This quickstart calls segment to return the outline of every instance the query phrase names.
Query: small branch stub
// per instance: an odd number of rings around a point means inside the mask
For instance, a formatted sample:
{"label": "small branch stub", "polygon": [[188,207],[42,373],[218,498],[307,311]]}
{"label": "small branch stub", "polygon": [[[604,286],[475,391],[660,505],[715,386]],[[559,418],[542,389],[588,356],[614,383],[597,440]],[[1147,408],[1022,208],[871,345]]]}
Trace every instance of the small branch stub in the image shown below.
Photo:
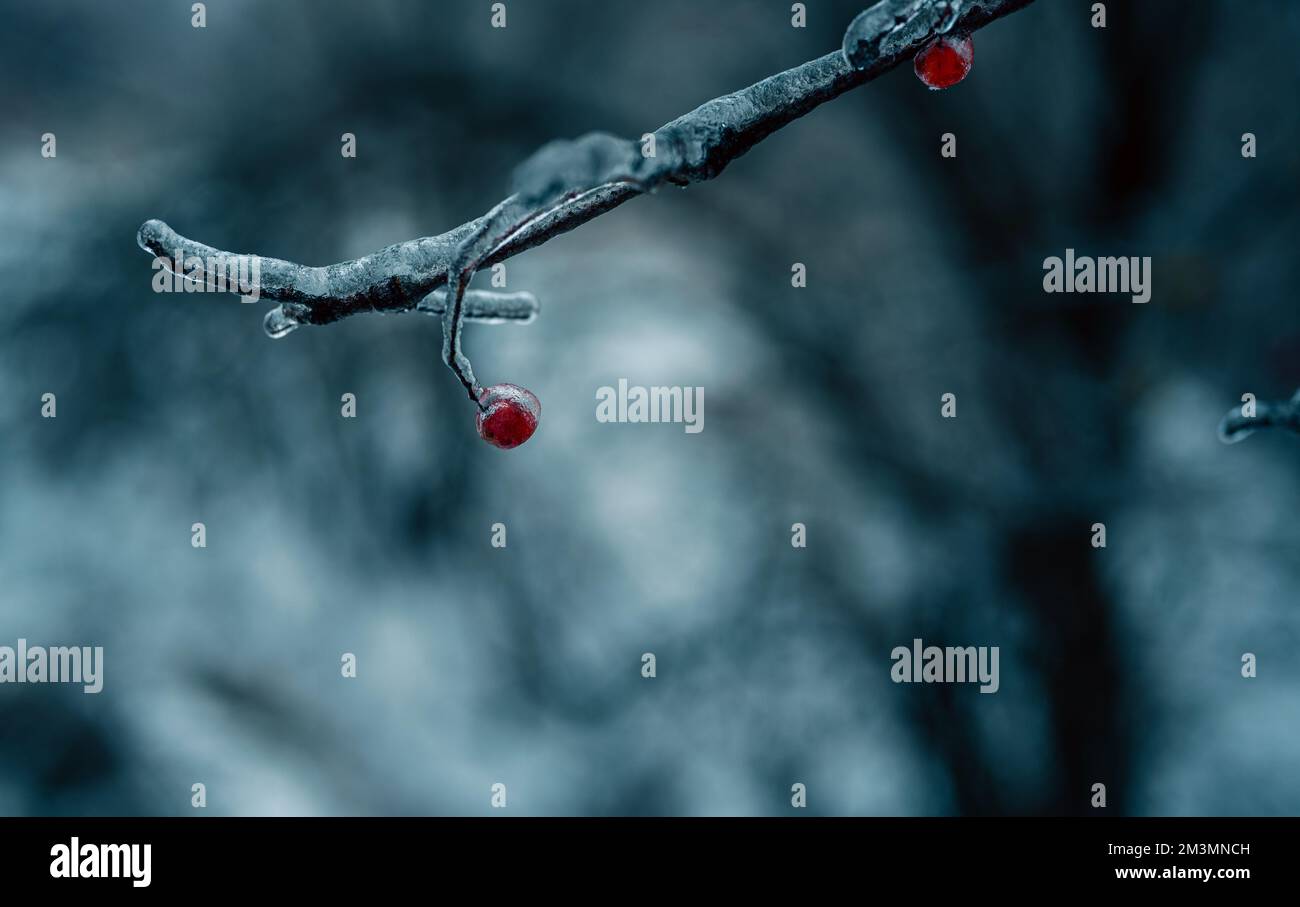
{"label": "small branch stub", "polygon": [[1245,395],[1242,406],[1235,407],[1224,416],[1218,428],[1218,437],[1225,443],[1238,443],[1258,430],[1279,427],[1295,433],[1300,433],[1300,389],[1290,400],[1274,402],[1256,402],[1251,395]]}

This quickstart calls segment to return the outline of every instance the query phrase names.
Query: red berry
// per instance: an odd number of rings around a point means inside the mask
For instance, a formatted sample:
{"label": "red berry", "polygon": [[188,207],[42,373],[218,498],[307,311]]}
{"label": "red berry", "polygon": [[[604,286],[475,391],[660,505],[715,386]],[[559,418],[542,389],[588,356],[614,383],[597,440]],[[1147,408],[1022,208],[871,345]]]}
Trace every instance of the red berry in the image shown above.
{"label": "red berry", "polygon": [[914,59],[914,69],[919,79],[933,90],[948,88],[963,80],[970,70],[973,59],[973,41],[969,35],[944,35],[936,39],[919,52]]}
{"label": "red berry", "polygon": [[482,439],[502,449],[515,448],[528,440],[536,430],[540,415],[540,403],[537,397],[526,389],[512,384],[498,384],[483,389],[480,393],[481,408],[476,417],[477,430]]}

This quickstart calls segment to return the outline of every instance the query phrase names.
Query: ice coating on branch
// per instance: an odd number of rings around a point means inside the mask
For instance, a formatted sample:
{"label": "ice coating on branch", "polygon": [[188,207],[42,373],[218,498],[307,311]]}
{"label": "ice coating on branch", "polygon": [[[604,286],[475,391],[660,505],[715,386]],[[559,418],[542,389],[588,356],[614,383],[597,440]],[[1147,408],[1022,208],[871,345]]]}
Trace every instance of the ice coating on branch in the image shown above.
{"label": "ice coating on branch", "polygon": [[444,262],[475,225],[469,223],[443,234],[395,244],[360,258],[318,268],[268,257],[226,252],[180,236],[164,222],[155,219],[144,222],[137,232],[137,244],[173,271],[175,259],[180,259],[187,268],[198,265],[198,271],[181,275],[189,282],[207,283],[209,263],[245,258],[250,272],[258,276],[256,288],[259,298],[285,303],[302,304],[295,317],[300,324],[327,324],[356,313],[375,311],[409,311],[417,301],[444,281]]}
{"label": "ice coating on branch", "polygon": [[593,132],[574,140],[559,140],[548,143],[516,168],[512,176],[512,192],[524,208],[546,207],[570,196],[615,182],[626,182],[648,190],[675,165],[674,154],[660,155],[656,140],[653,156],[643,153],[651,146],[601,132]]}
{"label": "ice coating on branch", "polygon": [[1252,417],[1244,415],[1241,407],[1235,407],[1224,416],[1218,428],[1218,438],[1226,444],[1238,443],[1258,430],[1273,427],[1282,427],[1294,432],[1300,433],[1300,389],[1290,400],[1276,403],[1260,402],[1256,403],[1256,414]]}
{"label": "ice coating on branch", "polygon": [[1218,437],[1224,444],[1233,444],[1241,441],[1253,434],[1260,427],[1255,420],[1242,417],[1238,411],[1234,410],[1224,417],[1218,428]]}
{"label": "ice coating on branch", "polygon": [[[243,253],[229,253],[182,237],[161,220],[152,219],[143,223],[137,233],[137,243],[141,249],[161,260],[171,271],[178,259],[186,271],[181,275],[189,282],[206,284],[210,278],[208,268],[213,264],[227,264],[232,260],[244,259],[248,273],[257,275],[256,285],[251,288],[259,298],[290,301],[305,301],[330,295],[328,269],[308,267],[278,259]],[[198,266],[198,270],[191,272],[190,266]]]}
{"label": "ice coating on branch", "polygon": [[942,35],[949,32],[960,17],[962,10],[962,0],[948,0],[944,8],[941,12],[941,17],[935,31]]}
{"label": "ice coating on branch", "polygon": [[894,55],[910,45],[921,41],[928,37],[950,31],[963,13],[964,0],[883,0],[854,17],[845,33],[842,47],[845,58],[856,69],[863,69],[881,58]]}
{"label": "ice coating on branch", "polygon": [[[541,305],[533,294],[526,292],[504,293],[472,290],[465,293],[465,320],[488,324],[518,323],[525,324],[535,320]],[[444,287],[426,296],[418,305],[417,310],[427,314],[441,316],[446,310],[447,291]]]}
{"label": "ice coating on branch", "polygon": [[[470,238],[477,238],[462,260],[472,260],[474,248],[496,247],[488,263],[500,262],[576,227],[667,181],[678,186],[715,178],[735,159],[776,131],[824,103],[867,82],[913,55],[927,37],[939,35],[943,28],[977,29],[1030,4],[1029,0],[919,0],[886,0],[871,7],[854,21],[840,49],[703,104],[654,131],[655,155],[642,154],[638,143],[600,134],[548,146],[521,166],[516,182],[522,207],[538,206],[542,212],[512,212],[524,225],[508,230],[510,211],[504,211],[494,228],[486,231],[483,217],[441,233],[397,243],[356,259],[318,267],[262,256],[242,256],[258,263],[258,297],[280,303],[302,303],[306,308],[294,318],[302,324],[326,325],[365,312],[411,312],[422,298],[447,282],[452,261]],[[149,254],[170,260],[242,257],[183,237],[159,220],[148,220],[138,230],[137,241]],[[191,280],[206,282],[207,272],[200,268]],[[590,187],[565,200],[573,188]],[[500,243],[504,225],[510,238]]]}
{"label": "ice coating on branch", "polygon": [[[541,307],[533,294],[525,292],[505,293],[485,291],[468,291],[465,295],[465,320],[488,324],[502,324],[506,323],[527,324],[535,319]],[[264,319],[264,332],[273,339],[282,339],[309,321],[305,320],[309,313],[307,305],[286,303],[269,310]],[[441,316],[446,309],[446,290],[440,289],[429,294],[417,304],[416,309],[427,314]]]}
{"label": "ice coating on branch", "polygon": [[447,273],[446,303],[443,310],[443,360],[462,383],[471,399],[482,408],[482,394],[461,342],[463,323],[468,316],[466,287],[480,266],[524,229],[589,196],[621,184],[640,192],[651,191],[682,164],[674,142],[660,156],[657,140],[642,144],[597,131],[575,139],[549,142],[517,168],[513,175],[511,196],[491,210],[458,245]]}
{"label": "ice coating on branch", "polygon": [[926,41],[958,27],[966,34],[1031,4],[1034,0],[883,0],[853,19],[841,48],[703,104],[634,142],[601,132],[545,146],[515,170],[512,195],[486,215],[445,232],[397,243],[356,259],[318,267],[255,255],[237,256],[180,236],[161,220],[145,221],[137,235],[138,244],[152,255],[182,261],[201,260],[191,279],[207,281],[207,259],[246,258],[260,270],[256,295],[282,305],[267,315],[264,325],[271,337],[282,337],[303,325],[326,325],[361,313],[422,311],[444,317],[443,358],[482,410],[470,364],[460,346],[464,321],[527,321],[537,310],[517,297],[493,301],[466,288],[475,271],[537,246],[667,182],[681,186],[716,178],[731,162],[786,125],[913,57]]}

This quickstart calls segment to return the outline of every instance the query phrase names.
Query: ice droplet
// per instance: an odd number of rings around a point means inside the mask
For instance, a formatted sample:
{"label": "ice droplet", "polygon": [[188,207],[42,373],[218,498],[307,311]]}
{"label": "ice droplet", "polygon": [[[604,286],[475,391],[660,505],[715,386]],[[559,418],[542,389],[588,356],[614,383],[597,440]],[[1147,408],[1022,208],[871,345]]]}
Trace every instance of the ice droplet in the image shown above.
{"label": "ice droplet", "polygon": [[282,339],[301,326],[302,322],[293,316],[285,312],[283,306],[277,306],[266,313],[264,321],[264,331],[271,339]]}

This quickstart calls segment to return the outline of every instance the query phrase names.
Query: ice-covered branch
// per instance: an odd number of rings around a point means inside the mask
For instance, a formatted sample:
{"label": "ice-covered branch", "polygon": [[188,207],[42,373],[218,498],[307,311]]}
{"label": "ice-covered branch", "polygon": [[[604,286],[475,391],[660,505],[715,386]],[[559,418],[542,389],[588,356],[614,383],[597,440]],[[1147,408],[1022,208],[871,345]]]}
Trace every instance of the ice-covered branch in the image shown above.
{"label": "ice-covered branch", "polygon": [[[664,181],[682,185],[716,177],[726,165],[772,133],[816,107],[909,60],[922,45],[948,27],[970,32],[1030,4],[1033,0],[885,0],[854,19],[841,49],[706,104],[654,131],[656,158],[643,156],[640,143],[624,142],[621,161],[608,145],[593,137],[548,145],[517,170],[515,182],[532,189],[532,199],[560,196],[550,210],[518,226],[477,263],[480,268],[499,262],[572,229]],[[361,258],[317,268],[259,256],[261,296],[277,302],[301,304],[290,313],[302,324],[324,325],[364,311],[402,312],[411,310],[428,294],[448,281],[448,273],[463,242],[482,233],[490,214],[442,234],[396,244]],[[171,258],[176,252],[203,259],[231,255],[181,236],[161,221],[150,220],[139,229],[139,245],[153,255]],[[615,180],[606,185],[595,183],[580,154],[604,143],[606,158],[593,154],[595,168],[623,162],[625,170],[641,172],[640,180]],[[564,199],[564,191],[567,177],[588,189]]]}
{"label": "ice-covered branch", "polygon": [[[475,272],[550,239],[665,183],[681,186],[709,179],[770,134],[822,104],[912,58],[951,32],[968,45],[965,35],[1028,4],[1033,0],[882,0],[855,18],[846,31],[841,49],[707,103],[634,141],[602,133],[547,144],[514,171],[511,194],[483,217],[440,235],[407,241],[352,261],[313,268],[278,259],[232,255],[184,238],[158,219],[140,227],[138,243],[161,263],[180,262],[187,280],[211,282],[206,268],[226,269],[224,262],[240,258],[255,279],[233,291],[280,303],[266,316],[266,331],[280,338],[302,324],[324,325],[361,312],[440,311],[444,327],[442,357],[480,410],[480,423],[504,405],[528,431],[514,432],[489,425],[485,438],[526,437],[536,425],[536,414],[504,385],[482,388],[460,343],[465,320],[509,320],[513,311],[536,312],[535,302],[512,302],[466,289]],[[442,302],[420,303],[442,285],[448,287]]]}
{"label": "ice-covered branch", "polygon": [[[406,255],[393,246],[359,260],[329,267],[308,267],[277,259],[225,252],[182,237],[160,220],[150,220],[138,232],[138,243],[171,270],[175,261],[181,261],[185,281],[197,284],[214,283],[218,275],[209,272],[209,268],[240,259],[250,262],[244,273],[258,275],[255,289],[259,296],[283,302],[266,316],[265,328],[270,337],[282,337],[302,323],[311,323],[312,306],[321,302],[332,303],[341,301],[340,297],[329,294],[332,287],[357,279],[356,275],[384,267],[386,263],[404,260]],[[526,323],[536,316],[540,307],[532,294],[468,291],[464,303],[464,319],[472,321],[491,323],[511,322]],[[376,310],[401,311],[411,309],[441,315],[445,309],[445,289],[412,297],[416,301],[397,308]],[[244,292],[232,281],[227,281],[231,292]],[[406,293],[408,285],[396,287],[395,293]],[[425,240],[416,240],[401,246],[412,246]],[[192,270],[185,268],[185,262],[191,263]]]}
{"label": "ice-covered branch", "polygon": [[1220,439],[1226,443],[1234,443],[1242,440],[1257,430],[1274,427],[1281,427],[1300,434],[1300,389],[1290,400],[1277,402],[1249,402],[1228,412],[1219,425],[1218,432]]}

